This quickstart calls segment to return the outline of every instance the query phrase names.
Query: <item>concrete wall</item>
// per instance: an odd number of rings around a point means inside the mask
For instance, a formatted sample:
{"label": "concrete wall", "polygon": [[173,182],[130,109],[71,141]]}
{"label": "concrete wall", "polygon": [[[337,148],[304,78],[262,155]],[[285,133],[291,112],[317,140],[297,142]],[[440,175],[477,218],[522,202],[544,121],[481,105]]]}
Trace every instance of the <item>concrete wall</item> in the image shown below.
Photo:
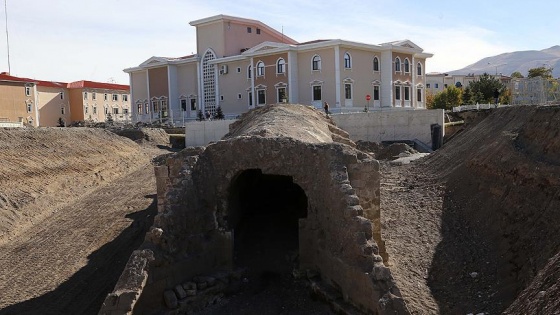
{"label": "concrete wall", "polygon": [[428,110],[376,111],[365,113],[360,113],[337,115],[332,115],[332,119],[336,122],[337,126],[349,133],[351,139],[355,141],[362,140],[377,142],[395,140],[410,140],[417,139],[431,146],[431,124],[437,123],[443,126],[444,122],[443,110],[438,109],[436,110]]}
{"label": "concrete wall", "polygon": [[191,122],[185,125],[185,142],[186,146],[206,146],[209,142],[216,141],[220,140],[223,136],[229,132],[229,125],[235,121],[233,120],[215,120],[213,121]]}
{"label": "concrete wall", "polygon": [[[352,141],[363,140],[376,142],[396,140],[410,140],[417,139],[431,146],[431,130],[430,125],[436,123],[443,126],[444,122],[443,110],[433,110],[371,111],[367,113],[360,113],[336,115],[331,116],[339,128],[348,132]],[[186,134],[185,141],[187,146],[203,146],[212,141],[218,141],[229,132],[229,125],[236,120],[217,120],[211,121],[193,122],[186,124],[185,130]]]}

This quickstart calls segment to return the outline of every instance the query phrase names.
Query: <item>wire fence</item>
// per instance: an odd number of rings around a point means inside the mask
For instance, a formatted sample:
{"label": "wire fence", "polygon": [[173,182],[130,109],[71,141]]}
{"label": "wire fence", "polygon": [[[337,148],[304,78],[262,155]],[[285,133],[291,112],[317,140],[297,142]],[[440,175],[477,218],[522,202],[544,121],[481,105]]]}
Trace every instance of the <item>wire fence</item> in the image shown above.
{"label": "wire fence", "polygon": [[545,105],[560,104],[560,79],[549,79],[538,77],[536,78],[532,78],[512,79],[509,88],[511,92],[511,103],[514,105]]}

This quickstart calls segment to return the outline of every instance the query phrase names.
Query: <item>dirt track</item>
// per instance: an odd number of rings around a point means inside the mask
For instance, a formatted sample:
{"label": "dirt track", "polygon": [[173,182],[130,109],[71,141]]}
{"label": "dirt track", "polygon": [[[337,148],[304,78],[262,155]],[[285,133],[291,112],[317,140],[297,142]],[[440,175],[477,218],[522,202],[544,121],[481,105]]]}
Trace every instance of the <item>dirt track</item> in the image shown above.
{"label": "dirt track", "polygon": [[[97,149],[101,154],[81,157],[83,163],[89,165],[99,173],[106,175],[102,181],[87,168],[81,174],[74,170],[74,186],[64,194],[65,198],[41,210],[36,207],[45,203],[39,198],[28,204],[20,203],[17,208],[9,208],[16,215],[12,216],[4,232],[9,240],[0,245],[0,314],[97,314],[104,298],[113,288],[132,251],[140,245],[146,230],[151,225],[157,210],[155,204],[155,181],[149,157],[164,151],[151,148],[142,148],[127,139],[103,133],[96,132],[89,140],[107,142],[106,148]],[[43,183],[53,190],[64,181],[65,172],[50,173],[44,172],[28,181],[28,186],[40,187]],[[25,191],[9,188],[10,183],[5,181],[2,185],[7,200],[16,195],[26,195]],[[83,133],[77,130],[77,134],[62,136],[65,141],[83,139]],[[68,164],[77,154],[71,151],[68,158],[59,157],[61,164]],[[108,147],[120,151],[121,158],[109,157]],[[47,141],[45,147],[60,149],[60,145]],[[83,153],[84,146],[77,144],[75,150]],[[40,131],[42,140],[50,138],[44,131]],[[53,138],[60,137],[59,131],[54,131]],[[35,165],[35,169],[42,170],[41,165]],[[46,158],[53,157],[43,151]],[[53,198],[45,198],[50,202]],[[19,157],[13,156],[12,161]]]}

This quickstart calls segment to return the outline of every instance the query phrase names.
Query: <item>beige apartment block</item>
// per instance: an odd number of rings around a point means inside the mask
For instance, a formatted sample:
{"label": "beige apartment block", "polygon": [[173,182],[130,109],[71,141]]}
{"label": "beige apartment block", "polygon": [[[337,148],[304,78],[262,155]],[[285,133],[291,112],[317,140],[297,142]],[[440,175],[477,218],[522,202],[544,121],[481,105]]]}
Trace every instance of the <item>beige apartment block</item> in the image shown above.
{"label": "beige apartment block", "polygon": [[426,93],[426,60],[433,56],[409,40],[397,41],[378,45],[348,41],[340,39],[318,40],[300,43],[257,20],[222,15],[218,15],[191,22],[190,25],[196,27],[197,54],[176,58],[152,57],[136,67],[124,69],[129,74],[133,106],[132,117],[135,121],[154,121],[179,123],[195,119],[198,112],[215,114],[219,106],[226,116],[235,117],[255,107],[284,102],[306,104],[320,109],[326,101],[333,112],[349,112],[388,109],[424,109]]}
{"label": "beige apartment block", "polygon": [[70,100],[72,116],[72,121],[82,121],[105,122],[109,116],[116,122],[131,122],[131,108],[129,96],[129,87],[126,85],[96,82],[82,80],[77,82],[68,83],[69,96]]}
{"label": "beige apartment block", "polygon": [[21,125],[27,125],[37,127],[49,127],[65,125],[78,121],[90,120],[98,122],[106,121],[109,113],[114,121],[131,122],[130,86],[117,84],[86,81],[78,81],[69,83],[45,81],[12,76],[4,72],[0,74],[0,123],[7,125],[14,123]]}
{"label": "beige apartment block", "polygon": [[64,122],[68,122],[70,118],[70,108],[68,98],[68,92],[66,88],[67,83],[37,80],[12,76],[5,72],[0,74],[0,121],[11,122],[20,122],[32,126],[59,126],[59,118]]}

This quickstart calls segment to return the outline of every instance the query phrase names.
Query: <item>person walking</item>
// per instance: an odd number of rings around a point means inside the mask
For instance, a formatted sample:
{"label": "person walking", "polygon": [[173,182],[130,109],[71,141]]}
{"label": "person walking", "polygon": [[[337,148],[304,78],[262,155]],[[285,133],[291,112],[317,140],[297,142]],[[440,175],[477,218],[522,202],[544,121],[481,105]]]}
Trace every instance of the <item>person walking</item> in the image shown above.
{"label": "person walking", "polygon": [[324,104],[324,108],[326,116],[328,117],[329,113],[329,106],[327,102],[325,100]]}
{"label": "person walking", "polygon": [[495,101],[495,105],[498,105],[499,100],[500,92],[498,88],[496,88],[493,93],[494,101]]}

